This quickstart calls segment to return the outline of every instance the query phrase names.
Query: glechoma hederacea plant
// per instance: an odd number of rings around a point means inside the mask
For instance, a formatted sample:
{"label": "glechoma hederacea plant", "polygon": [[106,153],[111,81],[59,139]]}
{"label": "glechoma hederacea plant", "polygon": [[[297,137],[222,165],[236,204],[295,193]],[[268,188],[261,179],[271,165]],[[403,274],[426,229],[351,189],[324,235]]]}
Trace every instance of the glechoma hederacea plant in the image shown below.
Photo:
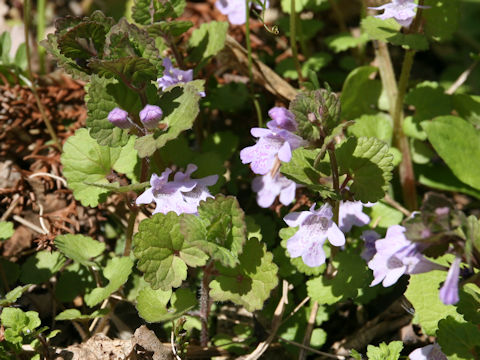
{"label": "glechoma hederacea plant", "polygon": [[[263,337],[246,328],[237,333],[244,343],[234,350],[257,360],[277,336],[311,348],[325,346],[322,350],[359,359],[366,346],[368,359],[399,359],[402,352],[411,359],[478,359],[480,355],[480,279],[480,223],[473,208],[459,208],[448,192],[460,192],[480,200],[480,135],[478,131],[480,102],[456,81],[447,91],[438,82],[409,82],[415,55],[451,38],[458,24],[459,1],[424,0],[362,1],[361,35],[339,34],[325,42],[336,56],[349,49],[360,66],[353,66],[338,94],[326,83],[321,87],[316,73],[324,66],[294,59],[292,71],[302,89],[283,106],[271,106],[265,128],[260,117],[269,110],[262,102],[258,127],[245,128],[243,139],[229,130],[211,133],[196,120],[206,103],[215,104],[213,93],[228,92],[227,85],[206,86],[201,72],[228,44],[228,23],[212,21],[192,30],[193,22],[177,19],[184,13],[185,1],[136,0],[132,10],[132,23],[123,18],[118,21],[97,11],[86,17],[57,19],[55,31],[42,44],[71,77],[86,82],[87,123],[63,145],[61,160],[68,186],[82,206],[97,207],[112,196],[120,197],[128,210],[116,249],[107,252],[105,243],[81,234],[56,235],[54,252],[39,252],[26,262],[46,263],[47,279],[21,275],[19,286],[0,299],[5,340],[0,343],[0,358],[21,352],[22,345],[32,343],[37,350],[57,332],[46,334],[37,313],[13,306],[30,284],[40,284],[59,272],[57,298],[66,305],[80,294],[85,305],[81,311],[71,308],[56,314],[56,321],[91,319],[95,333],[96,318],[111,316],[118,300],[133,303],[140,317],[149,323],[163,323],[179,359],[188,356],[185,340],[205,346],[220,346],[233,340],[214,333],[215,314],[228,302],[257,314],[270,333]],[[406,309],[403,316],[419,326],[417,330],[430,338],[422,344],[383,343],[378,347],[367,344],[388,334],[376,334],[364,341],[343,341],[328,349],[338,337],[323,330],[321,324],[345,304],[386,309],[394,300]],[[232,24],[249,24],[251,12],[258,15],[272,4],[254,1],[217,0],[216,6]],[[292,21],[303,21],[296,14],[307,10],[343,12],[336,1],[317,1],[314,5],[293,0],[281,5]],[[397,81],[388,47],[404,57]],[[11,237],[11,223],[1,222],[1,238]],[[66,272],[75,274],[75,291],[68,292]],[[418,207],[417,184],[423,184],[424,199]],[[253,73],[250,43],[248,39],[250,81]],[[299,350],[289,345],[287,359]],[[306,295],[310,305],[296,307]],[[240,198],[256,196],[257,205]],[[255,87],[249,89],[257,107]],[[295,32],[291,51],[297,53]],[[269,235],[281,224],[279,236]],[[340,15],[339,28],[347,28]],[[210,112],[202,112],[203,123]],[[445,191],[438,194],[425,188]]]}

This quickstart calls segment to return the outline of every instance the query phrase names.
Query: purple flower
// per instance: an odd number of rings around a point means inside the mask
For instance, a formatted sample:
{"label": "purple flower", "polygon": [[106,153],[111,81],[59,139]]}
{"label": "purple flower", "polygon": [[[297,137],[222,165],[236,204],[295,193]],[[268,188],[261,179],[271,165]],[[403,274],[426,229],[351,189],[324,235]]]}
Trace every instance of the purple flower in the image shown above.
{"label": "purple flower", "polygon": [[251,128],[251,134],[259,139],[255,145],[243,149],[240,153],[240,158],[244,164],[251,163],[252,171],[257,174],[264,175],[268,173],[273,167],[277,158],[281,161],[286,162],[290,161],[292,154],[292,150],[306,144],[305,140],[298,136],[286,130],[279,129]]}
{"label": "purple flower", "polygon": [[[171,60],[168,58],[164,58],[162,62],[164,67],[163,76],[157,79],[157,82],[161,90],[164,91],[168,88],[175,85],[187,83],[193,80],[193,69],[186,70],[182,70],[178,68],[173,67]],[[206,96],[204,91],[197,93],[202,97]]]}
{"label": "purple flower", "polygon": [[409,359],[412,360],[447,360],[447,357],[446,357],[441,350],[440,346],[436,343],[429,345],[426,346],[415,350],[409,354]]}
{"label": "purple flower", "polygon": [[339,209],[339,226],[341,230],[345,233],[350,231],[353,226],[364,226],[370,222],[370,217],[363,212],[363,204],[359,201],[341,201]]}
{"label": "purple flower", "polygon": [[257,193],[257,202],[260,207],[267,208],[271,206],[278,195],[280,195],[280,202],[286,206],[292,203],[295,197],[296,183],[288,179],[279,173],[277,173],[272,179],[271,172],[255,178],[252,182],[252,190]]}
{"label": "purple flower", "polygon": [[[246,21],[246,0],[217,0],[215,4],[216,8],[223,14],[228,16],[229,22],[234,25],[243,25]],[[260,10],[263,9],[258,4],[254,4],[255,7]],[[267,8],[269,7],[269,3],[270,2],[266,1],[265,6]]]}
{"label": "purple flower", "polygon": [[291,113],[288,109],[281,107],[275,107],[270,109],[268,113],[272,120],[267,123],[267,127],[272,130],[277,129],[283,129],[291,132],[295,132],[297,130],[298,126],[293,113]]}
{"label": "purple flower", "polygon": [[197,168],[194,164],[189,164],[185,173],[179,172],[175,173],[174,181],[168,181],[168,177],[173,171],[167,168],[160,176],[152,174],[150,181],[150,187],[136,199],[136,205],[144,204],[148,204],[155,200],[156,207],[153,213],[166,213],[173,211],[179,215],[183,213],[197,213],[197,208],[200,201],[212,196],[208,191],[207,186],[212,185],[217,181],[217,175],[210,176],[200,179],[191,179],[190,176]]}
{"label": "purple flower", "polygon": [[461,258],[457,256],[452,263],[447,275],[446,281],[444,283],[439,292],[439,296],[442,302],[446,305],[451,305],[455,304],[459,301],[458,286],[460,272],[460,268]]}
{"label": "purple flower", "polygon": [[443,267],[428,260],[421,253],[417,244],[410,241],[405,237],[404,233],[406,230],[403,226],[395,225],[388,228],[385,239],[376,240],[375,244],[377,252],[368,264],[369,268],[373,270],[374,278],[370,286],[374,286],[381,282],[385,288],[392,285],[404,274],[416,274],[438,269],[443,269]]}
{"label": "purple flower", "polygon": [[394,18],[401,26],[405,27],[409,27],[413,20],[416,14],[414,10],[418,7],[425,8],[429,7],[416,5],[414,0],[393,0],[389,3],[378,7],[369,7],[369,9],[378,10],[384,10],[384,13],[375,17],[385,20],[390,18]]}
{"label": "purple flower", "polygon": [[128,118],[128,113],[125,111],[117,107],[116,107],[111,111],[110,111],[107,118],[108,118],[109,122],[113,124],[113,125],[122,129],[128,129],[132,127],[132,124]]}
{"label": "purple flower", "polygon": [[362,232],[361,238],[365,243],[365,247],[361,255],[362,258],[367,262],[368,262],[373,258],[376,253],[376,249],[375,244],[376,240],[380,239],[381,236],[376,232],[373,230],[367,230]]}
{"label": "purple flower", "polygon": [[299,230],[291,238],[287,240],[287,249],[291,257],[294,258],[301,256],[304,263],[310,267],[316,267],[322,265],[325,261],[326,257],[323,248],[324,243],[327,238],[332,245],[341,246],[345,245],[345,236],[338,227],[332,220],[333,213],[330,204],[325,204],[318,210],[314,210],[315,204],[308,211],[296,212],[288,214],[283,220],[291,227],[299,226]]}
{"label": "purple flower", "polygon": [[139,113],[142,124],[148,129],[155,129],[157,126],[163,115],[163,112],[159,106],[153,105],[146,105]]}

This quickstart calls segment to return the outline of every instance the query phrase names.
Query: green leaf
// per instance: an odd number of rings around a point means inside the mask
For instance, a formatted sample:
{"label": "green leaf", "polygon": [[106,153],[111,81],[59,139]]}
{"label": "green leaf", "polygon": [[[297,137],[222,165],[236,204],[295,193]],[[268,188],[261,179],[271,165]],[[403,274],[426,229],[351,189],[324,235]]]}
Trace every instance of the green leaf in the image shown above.
{"label": "green leaf", "polygon": [[65,234],[67,235],[58,235],[55,239],[55,245],[61,253],[62,253],[67,257],[85,266],[92,266],[96,264],[90,260],[102,254],[105,249],[105,244],[95,240],[90,237],[81,235]]}
{"label": "green leaf", "polygon": [[[181,316],[186,312],[193,309],[197,304],[196,295],[188,289],[181,288],[172,293],[171,289],[166,291],[160,290],[154,290],[149,287],[147,287],[140,292],[137,298],[137,309],[141,317],[148,322],[160,322],[172,320]],[[167,310],[167,305],[170,300],[171,305]]]}
{"label": "green leaf", "polygon": [[116,257],[108,261],[106,266],[103,270],[103,276],[110,282],[104,287],[97,287],[85,295],[84,299],[87,306],[92,307],[98,304],[109,297],[112,293],[120,288],[127,280],[131,272],[132,272],[133,262],[129,257]]}
{"label": "green leaf", "polygon": [[209,198],[205,201],[201,202],[198,208],[198,213],[206,229],[205,238],[207,241],[205,245],[205,249],[213,259],[217,260],[225,266],[232,267],[238,264],[239,256],[242,252],[243,246],[246,240],[247,230],[245,219],[245,215],[236,198],[232,196],[217,195],[215,198]]}
{"label": "green leaf", "polygon": [[[300,0],[295,2],[295,12],[298,13],[302,12],[304,10],[311,10],[315,11],[322,10],[328,8],[328,0]],[[282,9],[285,13],[290,14],[291,10],[291,0],[281,0],[281,5]]]}
{"label": "green leaf", "polygon": [[76,131],[74,136],[69,137],[64,145],[61,160],[64,168],[63,172],[69,186],[73,191],[75,198],[80,201],[82,205],[95,207],[100,202],[105,201],[108,190],[90,185],[85,183],[109,184],[107,177],[112,170],[132,176],[137,160],[137,155],[133,148],[134,142],[134,137],[131,137],[128,143],[123,148],[114,148],[98,145],[96,141],[90,137],[86,129],[80,129]]}
{"label": "green leaf", "polygon": [[291,162],[286,163],[282,163],[280,170],[285,176],[299,184],[307,185],[311,190],[320,192],[322,197],[327,197],[331,198],[335,196],[334,191],[328,186],[320,184],[322,178],[327,178],[331,173],[329,162],[325,159],[320,162],[317,170],[314,166],[314,162],[319,150],[312,150],[301,148],[293,150]]}
{"label": "green leaf", "polygon": [[257,310],[262,309],[264,302],[269,298],[271,290],[277,286],[278,282],[277,276],[278,268],[272,261],[273,255],[266,251],[266,246],[260,243],[255,237],[246,242],[244,251],[239,257],[239,264],[234,268],[225,267],[218,263],[214,265],[220,273],[210,283],[210,294],[212,298],[217,301],[231,301],[246,308],[250,312]]}
{"label": "green leaf", "polygon": [[40,251],[28,258],[22,266],[22,270],[20,278],[20,281],[25,284],[40,284],[47,281],[60,270],[65,262],[65,259],[60,252]]}
{"label": "green leaf", "polygon": [[337,148],[335,152],[340,169],[340,175],[349,174],[352,178],[354,182],[350,185],[350,189],[355,195],[355,199],[364,202],[375,202],[383,197],[388,188],[389,182],[392,176],[393,165],[392,162],[393,156],[389,153],[389,149],[387,145],[378,139],[361,137],[362,138],[349,138]]}
{"label": "green leaf", "polygon": [[135,4],[132,9],[132,17],[135,22],[142,25],[147,25],[171,18],[177,18],[183,14],[186,4],[186,0],[168,0],[164,1],[156,0],[135,0]]}
{"label": "green leaf", "polygon": [[85,292],[97,287],[92,273],[88,268],[81,266],[78,262],[74,262],[65,268],[61,273],[55,288],[55,295],[58,300],[65,303],[73,301],[76,296],[83,296]]}
{"label": "green leaf", "polygon": [[336,53],[342,52],[352,48],[354,48],[364,44],[368,41],[368,36],[364,33],[357,37],[352,36],[350,33],[342,33],[336,35],[330,36],[325,39],[327,46]]}
{"label": "green leaf", "polygon": [[249,99],[249,90],[245,84],[236,82],[231,82],[226,84],[215,84],[215,87],[209,87],[204,102],[206,106],[230,113],[235,113],[241,110]]}
{"label": "green leaf", "polygon": [[27,291],[30,286],[31,285],[25,285],[23,286],[18,286],[6,294],[4,299],[0,299],[0,307],[6,307],[16,302],[16,301],[23,293]]}
{"label": "green leaf", "polygon": [[470,123],[460,118],[453,116],[444,116],[436,118],[430,122],[422,124],[424,129],[427,133],[428,139],[441,158],[445,161],[448,166],[459,179],[466,184],[471,186],[476,189],[480,189],[480,168],[472,165],[472,159],[476,159],[480,158],[480,133]]}
{"label": "green leaf", "polygon": [[3,64],[7,64],[11,63],[10,57],[9,52],[10,54],[11,44],[11,37],[9,32],[8,31],[4,31],[0,36],[0,60]]}
{"label": "green leaf", "polygon": [[368,345],[367,350],[367,355],[369,360],[398,360],[400,356],[401,351],[403,348],[403,343],[400,341],[391,341],[388,345],[384,342],[379,345],[379,347],[371,346],[373,345]]}
{"label": "green leaf", "polygon": [[438,322],[450,315],[459,320],[463,318],[457,311],[455,306],[451,305],[444,305],[441,301],[438,294],[440,285],[446,278],[446,271],[435,270],[427,273],[421,274],[411,275],[408,287],[405,295],[412,304],[415,310],[415,314],[413,322],[421,326],[426,335],[434,335],[438,328]]}
{"label": "green leaf", "polygon": [[352,135],[358,138],[361,137],[374,137],[378,139],[383,141],[388,144],[391,144],[393,132],[393,128],[392,119],[387,115],[383,113],[379,113],[374,115],[364,115],[357,119],[355,119],[355,123],[349,127],[347,131],[348,135]]}
{"label": "green leaf", "polygon": [[105,42],[105,37],[108,30],[104,24],[92,21],[85,21],[75,26],[58,38],[58,47],[63,55],[75,61],[79,59],[87,59],[99,57],[101,58],[103,54]]}
{"label": "green leaf", "polygon": [[134,238],[134,255],[139,260],[137,264],[138,269],[144,272],[144,278],[155,289],[169,290],[173,287],[179,287],[187,275],[187,266],[195,267],[205,265],[208,257],[201,248],[205,239],[205,229],[202,223],[195,215],[189,214],[176,215],[173,211],[166,214],[158,213],[140,223],[138,232]]}
{"label": "green leaf", "polygon": [[25,312],[18,308],[8,307],[3,309],[0,317],[1,323],[7,330],[5,330],[5,340],[12,342],[14,342],[12,338],[16,335],[27,335],[34,331],[41,323],[38,312],[33,311],[29,311]]}
{"label": "green leaf", "polygon": [[89,66],[98,73],[99,76],[110,78],[114,77],[137,87],[157,79],[157,70],[154,65],[144,58],[136,56],[130,56],[118,59],[110,60],[106,60],[94,59],[89,62]]}
{"label": "green leaf", "polygon": [[192,21],[178,20],[173,21],[162,21],[148,26],[147,30],[150,35],[155,37],[158,36],[171,36],[176,37],[181,35],[190,29],[193,25]]}
{"label": "green leaf", "polygon": [[135,143],[135,148],[141,158],[150,156],[158,149],[164,146],[167,142],[176,138],[183,131],[191,128],[195,119],[199,112],[199,107],[198,103],[200,98],[199,89],[203,89],[203,80],[198,80],[181,85],[176,86],[164,93],[161,98],[159,104],[163,111],[164,116],[162,122],[168,125],[167,131],[162,132],[158,130],[154,133],[138,138]]}
{"label": "green leaf", "polygon": [[14,232],[14,224],[11,222],[4,221],[0,221],[0,241],[9,239],[13,234]]}
{"label": "green leaf", "polygon": [[431,39],[442,42],[450,39],[457,28],[460,19],[459,0],[425,0],[424,5],[425,5],[430,7],[422,12],[425,19],[425,34]]}
{"label": "green leaf", "polygon": [[188,42],[189,54],[189,60],[193,62],[199,63],[199,67],[203,66],[208,60],[212,56],[216,55],[219,51],[223,49],[226,37],[228,26],[228,22],[211,21],[207,23],[203,23],[198,29],[194,30]]}
{"label": "green leaf", "polygon": [[379,40],[391,43],[391,44],[401,46],[408,49],[419,50],[427,50],[429,46],[426,37],[420,34],[403,34],[401,31],[401,25],[397,23],[394,19],[383,20],[375,17],[370,16],[362,20],[361,25],[363,31],[368,35],[371,40]]}
{"label": "green leaf", "polygon": [[371,219],[370,225],[376,224],[375,225],[381,228],[387,228],[393,225],[400,224],[403,218],[403,214],[398,210],[386,204],[379,200],[374,206],[369,209],[371,209],[369,215]]}
{"label": "green leaf", "polygon": [[338,253],[333,260],[333,265],[338,271],[336,275],[333,279],[329,279],[321,275],[311,280],[307,281],[307,291],[309,296],[314,300],[320,303],[330,305],[340,301],[351,299],[355,300],[361,296],[367,291],[374,290],[369,288],[369,285],[373,279],[371,271],[367,267],[366,263],[361,257],[356,249],[349,248]]}
{"label": "green leaf", "polygon": [[138,113],[141,109],[140,97],[125,85],[112,78],[110,79],[102,78],[96,75],[92,75],[90,83],[86,87],[87,92],[85,100],[87,107],[87,126],[90,130],[90,136],[95,139],[100,145],[113,147],[124,146],[129,140],[128,130],[124,130],[117,127],[108,121],[108,113],[116,107],[120,107],[131,114]]}
{"label": "green leaf", "polygon": [[77,309],[67,309],[58,314],[55,318],[55,320],[59,321],[66,320],[85,320],[92,319],[100,317],[107,315],[110,310],[108,309],[102,309],[96,310],[90,314],[81,314],[81,312]]}
{"label": "green leaf", "polygon": [[344,83],[340,99],[342,106],[341,116],[345,119],[354,119],[366,114],[373,114],[377,112],[376,107],[381,91],[381,84],[379,80],[371,80],[370,77],[378,69],[372,66],[363,66],[357,68],[350,73]]}
{"label": "green leaf", "polygon": [[443,353],[448,356],[448,360],[459,360],[476,359],[480,345],[480,329],[475,325],[449,316],[439,322],[438,327],[437,336],[438,342],[441,347]]}
{"label": "green leaf", "polygon": [[[9,286],[13,286],[16,282],[19,277],[20,273],[20,266],[16,263],[5,260],[7,259],[0,258],[0,265],[3,269],[6,274],[8,274],[7,281],[7,282]],[[4,285],[3,282],[0,284],[4,292],[4,293],[8,290],[4,288],[5,284]]]}

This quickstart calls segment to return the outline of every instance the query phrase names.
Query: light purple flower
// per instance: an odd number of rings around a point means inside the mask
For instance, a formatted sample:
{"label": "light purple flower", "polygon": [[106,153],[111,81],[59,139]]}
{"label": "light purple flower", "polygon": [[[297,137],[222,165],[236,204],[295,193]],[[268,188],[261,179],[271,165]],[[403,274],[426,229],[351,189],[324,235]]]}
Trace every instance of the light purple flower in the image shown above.
{"label": "light purple flower", "polygon": [[418,7],[424,8],[428,8],[428,6],[420,6],[415,4],[414,0],[392,0],[391,2],[378,7],[369,7],[369,9],[378,10],[384,10],[384,13],[375,17],[385,20],[390,18],[394,18],[401,26],[405,27],[409,27],[413,20],[416,14],[414,10]]}
{"label": "light purple flower", "polygon": [[147,104],[139,113],[140,119],[145,128],[150,129],[155,129],[157,126],[163,115],[163,112],[159,106]]}
{"label": "light purple flower", "polygon": [[343,246],[345,243],[345,236],[338,227],[332,220],[333,214],[330,204],[324,204],[319,210],[315,210],[315,203],[308,211],[296,212],[288,214],[283,220],[291,227],[299,226],[299,230],[291,238],[287,240],[287,249],[291,257],[294,258],[301,256],[304,263],[310,267],[316,267],[322,265],[325,261],[326,257],[323,248],[326,238],[333,246]]}
{"label": "light purple flower", "polygon": [[441,351],[441,347],[436,343],[429,345],[426,346],[415,350],[409,354],[409,359],[412,360],[447,360],[447,358],[445,354]]}
{"label": "light purple flower", "polygon": [[271,172],[255,178],[252,182],[252,190],[257,193],[257,202],[260,207],[267,208],[271,206],[278,195],[280,195],[279,201],[286,206],[292,203],[295,197],[296,183],[288,179],[279,173],[277,173],[272,179]]}
{"label": "light purple flower", "polygon": [[444,283],[439,292],[439,296],[442,302],[446,305],[451,305],[455,304],[459,301],[458,286],[460,272],[460,268],[461,258],[457,256],[452,263],[447,275],[446,281]]}
{"label": "light purple flower", "polygon": [[267,127],[272,130],[277,129],[283,129],[291,132],[295,132],[297,130],[298,126],[297,122],[296,122],[294,114],[287,109],[282,107],[275,107],[270,109],[268,113],[272,120],[267,123]]}
{"label": "light purple flower", "polygon": [[212,185],[217,182],[217,175],[210,176],[200,179],[191,179],[190,176],[197,168],[194,164],[189,164],[185,173],[179,172],[176,173],[173,181],[168,181],[169,176],[173,171],[167,168],[160,177],[156,174],[152,174],[150,181],[150,187],[136,199],[136,205],[144,204],[148,204],[154,201],[156,202],[156,207],[153,213],[166,213],[173,211],[179,215],[183,213],[197,213],[197,208],[200,201],[212,196],[208,191],[207,186]]}
{"label": "light purple flower", "polygon": [[259,139],[255,145],[243,149],[240,153],[240,158],[244,164],[251,163],[252,171],[257,174],[264,175],[268,173],[273,167],[278,156],[279,161],[288,162],[291,160],[292,150],[306,144],[305,140],[298,136],[286,130],[279,129],[251,128],[251,134]]}
{"label": "light purple flower", "polygon": [[107,118],[108,118],[109,122],[113,124],[113,125],[122,129],[128,129],[132,127],[132,124],[128,118],[128,113],[122,109],[116,107],[111,111],[110,111]]}
{"label": "light purple flower", "polygon": [[358,201],[341,201],[339,209],[339,226],[343,233],[349,232],[354,225],[360,227],[365,225],[370,222],[370,217],[363,212],[363,206],[362,202]]}
{"label": "light purple flower", "polygon": [[[217,0],[215,4],[216,8],[223,14],[228,16],[229,22],[234,25],[243,25],[246,21],[246,0]],[[269,8],[269,2],[267,1],[264,7]],[[254,4],[257,9],[261,10],[261,6]]]}
{"label": "light purple flower", "polygon": [[413,243],[406,238],[404,233],[406,230],[403,226],[395,225],[388,228],[385,239],[376,240],[375,244],[377,252],[368,264],[369,268],[373,270],[374,278],[370,286],[374,286],[382,282],[383,286],[387,287],[395,284],[400,277],[404,274],[415,274],[424,273],[433,270],[445,268],[428,260],[421,253],[417,243]]}
{"label": "light purple flower", "polygon": [[368,262],[373,258],[377,251],[375,245],[376,240],[380,239],[381,236],[375,231],[373,230],[367,230],[362,232],[361,239],[365,241],[365,246],[361,256],[366,262]]}

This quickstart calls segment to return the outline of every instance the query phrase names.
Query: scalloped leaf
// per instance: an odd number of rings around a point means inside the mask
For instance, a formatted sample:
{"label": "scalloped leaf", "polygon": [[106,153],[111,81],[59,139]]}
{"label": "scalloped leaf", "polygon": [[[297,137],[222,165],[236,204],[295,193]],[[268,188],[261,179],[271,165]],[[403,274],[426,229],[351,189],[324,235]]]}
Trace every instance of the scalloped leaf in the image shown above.
{"label": "scalloped leaf", "polygon": [[24,284],[40,284],[46,282],[62,268],[66,260],[64,256],[60,252],[54,251],[52,252],[45,250],[44,251],[40,251],[29,257],[23,264],[21,270],[20,282]]}
{"label": "scalloped leaf", "polygon": [[168,0],[164,1],[154,0],[135,0],[135,3],[132,9],[132,17],[135,22],[142,25],[147,25],[171,18],[177,18],[183,14],[186,4],[186,0]]}
{"label": "scalloped leaf", "polygon": [[232,267],[238,264],[239,256],[242,252],[247,236],[247,227],[245,221],[245,215],[236,198],[232,196],[217,195],[215,198],[209,198],[205,201],[201,202],[198,208],[198,212],[199,216],[205,225],[206,231],[205,238],[207,241],[205,244],[205,249],[213,259],[220,261],[225,266]]}
{"label": "scalloped leaf", "polygon": [[321,179],[330,176],[331,172],[328,160],[322,160],[319,164],[317,170],[314,166],[314,162],[319,150],[314,150],[299,148],[292,151],[292,158],[290,162],[281,164],[280,172],[285,175],[285,176],[299,184],[305,185],[311,190],[319,192],[323,198],[327,197],[332,198],[336,196],[334,191],[328,186],[320,184]]}
{"label": "scalloped leaf", "polygon": [[[172,293],[171,289],[166,291],[160,289],[154,290],[149,287],[142,289],[137,298],[137,304],[136,306],[140,316],[147,322],[160,322],[174,320],[197,306],[197,302],[196,295],[191,291],[189,289],[181,288]],[[168,302],[172,304],[167,308]]]}
{"label": "scalloped leaf", "polygon": [[429,6],[429,8],[423,12],[423,16],[425,19],[425,34],[432,40],[442,42],[450,39],[458,26],[460,19],[460,12],[458,0],[425,0],[424,5]]}
{"label": "scalloped leaf", "polygon": [[0,317],[1,323],[8,330],[5,330],[5,340],[10,341],[7,335],[27,334],[34,331],[38,327],[41,325],[39,314],[35,311],[29,311],[25,312],[18,308],[8,307],[3,309]]}
{"label": "scalloped leaf", "polygon": [[434,335],[438,328],[438,324],[440,320],[444,319],[449,315],[458,320],[462,320],[462,315],[458,314],[456,307],[452,305],[446,305],[441,302],[438,294],[441,283],[446,279],[446,271],[435,270],[427,273],[421,274],[411,275],[405,295],[415,309],[415,314],[413,322],[421,326],[426,335]]}
{"label": "scalloped leaf", "polygon": [[105,243],[100,242],[87,236],[70,234],[66,234],[64,235],[58,235],[55,239],[55,245],[61,253],[62,253],[67,257],[85,266],[92,266],[96,263],[90,260],[102,254],[105,249]]}
{"label": "scalloped leaf", "polygon": [[228,26],[228,22],[224,22],[210,21],[210,22],[202,24],[199,28],[194,30],[188,42],[189,54],[189,60],[193,62],[199,63],[199,68],[207,62],[210,57],[215,55],[224,48]]}
{"label": "scalloped leaf", "polygon": [[364,202],[375,202],[382,199],[388,188],[389,182],[392,177],[393,164],[392,163],[393,157],[389,152],[389,147],[383,142],[375,138],[370,138],[362,137],[360,138],[349,138],[338,147],[335,151],[340,170],[340,175],[349,174],[353,180],[350,189],[355,195],[355,199]]}
{"label": "scalloped leaf", "polygon": [[103,57],[103,54],[105,42],[105,37],[108,30],[106,29],[104,24],[92,21],[85,21],[87,22],[82,22],[72,28],[57,40],[60,51],[63,55],[75,61],[82,59],[88,60],[87,59],[99,57]]}
{"label": "scalloped leaf", "polygon": [[169,35],[174,37],[179,36],[189,30],[193,25],[192,21],[179,20],[174,21],[163,21],[150,25],[147,29],[148,33],[152,36],[167,36]]}
{"label": "scalloped leaf", "polygon": [[361,25],[363,31],[366,32],[371,40],[379,40],[391,43],[391,44],[401,46],[408,49],[419,50],[427,50],[429,46],[428,42],[425,36],[420,34],[403,34],[401,31],[401,25],[397,23],[394,19],[383,20],[375,17],[370,16],[362,20]]}
{"label": "scalloped leaf", "polygon": [[357,37],[352,36],[350,33],[341,33],[333,36],[329,36],[325,41],[328,47],[336,53],[337,53],[365,44],[368,40],[367,34],[363,33]]}
{"label": "scalloped leaf", "polygon": [[212,298],[217,301],[226,301],[230,300],[236,304],[243,306],[249,311],[259,310],[262,309],[264,302],[270,297],[270,293],[278,284],[277,272],[279,268],[272,262],[273,256],[270,252],[266,251],[266,246],[260,243],[255,237],[247,241],[244,247],[244,251],[239,257],[239,264],[234,268],[225,267],[218,263],[215,266],[219,273],[210,283],[210,294]]}
{"label": "scalloped leaf", "polygon": [[0,221],[0,241],[8,239],[13,235],[14,231],[14,225],[12,222],[4,221]]}
{"label": "scalloped leaf", "polygon": [[106,60],[94,59],[89,62],[89,67],[96,71],[100,76],[108,78],[114,77],[128,83],[136,86],[137,87],[150,81],[156,80],[157,76],[157,70],[154,65],[144,58],[136,56],[130,56],[112,60]]}
{"label": "scalloped leaf", "polygon": [[368,345],[367,350],[367,355],[369,360],[397,360],[400,358],[400,354],[403,348],[403,344],[402,341],[391,341],[388,345],[384,342],[379,345],[379,348],[372,345]]}
{"label": "scalloped leaf", "polygon": [[162,96],[158,104],[162,108],[164,116],[162,122],[168,125],[167,130],[165,131],[156,130],[154,134],[151,134],[138,138],[135,143],[135,148],[141,158],[151,156],[157,149],[161,148],[169,141],[177,138],[180,133],[192,127],[196,117],[199,112],[199,102],[200,98],[199,91],[202,91],[204,80],[197,80],[188,83],[176,86],[165,92]]}
{"label": "scalloped leaf", "polygon": [[19,297],[25,292],[26,292],[31,285],[30,284],[22,286],[18,286],[12,290],[8,292],[5,296],[5,298],[0,299],[0,307],[6,307],[16,302]]}
{"label": "scalloped leaf", "polygon": [[176,215],[173,211],[166,214],[158,213],[140,223],[138,232],[134,237],[134,254],[138,261],[137,266],[140,271],[144,272],[144,277],[154,290],[159,289],[167,291],[173,287],[179,287],[187,275],[187,266],[196,267],[205,265],[208,255],[202,250],[205,237],[205,228],[200,220],[195,215],[189,214]]}
{"label": "scalloped leaf", "polygon": [[132,271],[133,261],[128,257],[116,257],[109,260],[106,266],[103,270],[103,276],[110,282],[104,287],[98,287],[83,296],[88,307],[92,307],[100,303],[121,287],[127,280]]}
{"label": "scalloped leaf", "polygon": [[91,185],[85,183],[109,184],[107,177],[112,170],[132,176],[137,162],[137,155],[133,148],[134,142],[134,137],[131,137],[128,143],[123,148],[113,148],[98,145],[96,141],[90,137],[87,130],[82,128],[78,130],[65,142],[61,159],[62,164],[64,168],[63,172],[69,186],[73,191],[75,198],[80,201],[82,205],[95,207],[100,202],[105,201],[107,195],[109,190]]}
{"label": "scalloped leaf", "polygon": [[470,323],[449,316],[438,323],[437,340],[444,354],[447,355],[449,360],[473,360],[477,358],[478,351],[480,347],[480,330],[477,325]]}
{"label": "scalloped leaf", "polygon": [[139,96],[124,84],[113,78],[108,79],[100,77],[96,75],[92,75],[90,83],[86,87],[86,92],[85,100],[87,107],[87,119],[86,124],[90,131],[90,136],[98,141],[99,145],[115,147],[124,146],[128,141],[130,137],[127,131],[114,126],[108,119],[108,113],[116,107],[120,107],[131,114],[137,114],[142,108]]}
{"label": "scalloped leaf", "polygon": [[72,320],[85,320],[92,319],[105,316],[109,313],[110,309],[107,308],[103,309],[96,310],[90,314],[81,314],[81,312],[77,309],[69,309],[65,310],[58,314],[55,318],[55,320],[59,321]]}

